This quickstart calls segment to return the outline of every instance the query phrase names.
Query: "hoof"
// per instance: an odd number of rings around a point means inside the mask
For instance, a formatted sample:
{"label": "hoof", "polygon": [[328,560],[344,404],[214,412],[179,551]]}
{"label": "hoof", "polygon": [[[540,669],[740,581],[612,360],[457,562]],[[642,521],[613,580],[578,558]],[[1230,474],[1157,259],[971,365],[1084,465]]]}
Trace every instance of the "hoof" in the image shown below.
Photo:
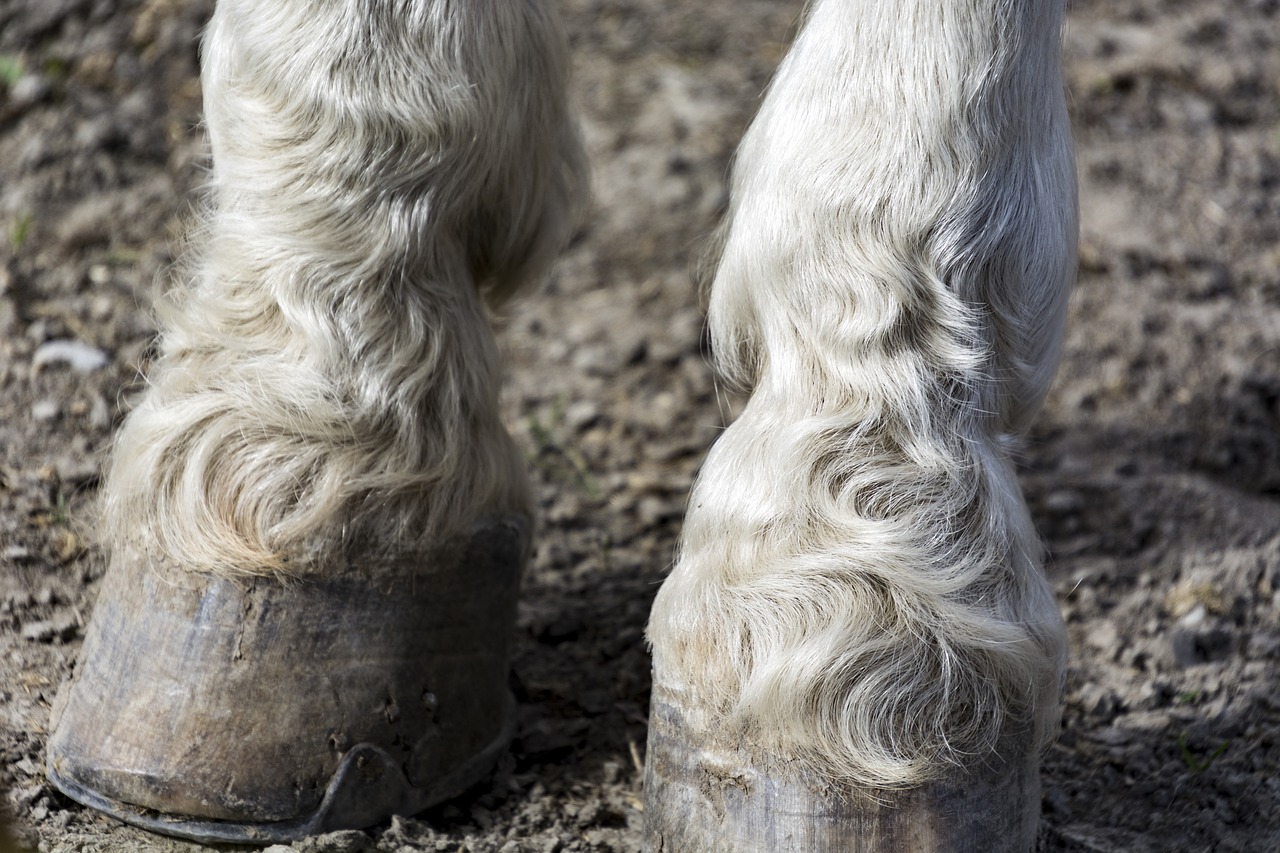
{"label": "hoof", "polygon": [[650,714],[645,786],[645,849],[651,853],[927,853],[931,851],[1013,852],[1034,850],[1039,814],[1038,755],[1029,747],[1009,750],[1015,760],[994,758],[981,767],[957,772],[952,778],[905,791],[866,791],[823,779],[797,762],[769,755],[719,731],[708,713],[694,706],[680,690],[655,686]]}
{"label": "hoof", "polygon": [[143,828],[207,843],[274,843],[341,829],[363,829],[395,814],[410,815],[461,793],[489,773],[512,736],[514,704],[508,688],[508,658],[519,580],[528,551],[529,527],[522,519],[506,518],[478,525],[470,535],[415,560],[399,557],[347,558],[346,565],[318,576],[283,582],[268,578],[235,581],[178,572],[158,573],[137,562],[116,561],[106,576],[74,677],[62,690],[54,707],[46,764],[50,781],[73,799]]}

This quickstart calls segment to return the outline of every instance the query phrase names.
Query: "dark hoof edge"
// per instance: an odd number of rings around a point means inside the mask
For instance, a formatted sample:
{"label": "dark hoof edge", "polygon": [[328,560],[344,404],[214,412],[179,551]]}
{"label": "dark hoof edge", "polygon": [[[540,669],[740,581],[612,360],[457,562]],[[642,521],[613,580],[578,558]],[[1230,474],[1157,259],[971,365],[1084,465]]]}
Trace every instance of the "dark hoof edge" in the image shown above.
{"label": "dark hoof edge", "polygon": [[514,699],[499,737],[464,765],[427,788],[413,788],[398,764],[382,749],[370,743],[358,744],[347,752],[329,784],[319,809],[306,817],[276,822],[252,823],[191,819],[139,808],[105,796],[58,773],[52,765],[46,769],[50,782],[71,799],[129,824],[151,831],[207,844],[269,844],[289,842],[342,829],[362,829],[379,823],[395,815],[412,815],[457,796],[485,778],[509,746],[514,732]]}

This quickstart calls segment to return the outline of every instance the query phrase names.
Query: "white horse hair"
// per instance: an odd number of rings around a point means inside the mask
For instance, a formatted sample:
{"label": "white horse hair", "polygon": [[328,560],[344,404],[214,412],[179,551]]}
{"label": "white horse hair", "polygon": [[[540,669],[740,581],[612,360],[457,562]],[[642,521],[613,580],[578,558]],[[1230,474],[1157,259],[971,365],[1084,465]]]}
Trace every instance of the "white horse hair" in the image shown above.
{"label": "white horse hair", "polygon": [[[1053,734],[1065,639],[1011,457],[1054,372],[1075,251],[1074,175],[1058,59],[1062,0],[818,0],[743,143],[733,174],[732,203],[710,292],[710,323],[720,370],[753,393],[744,413],[714,447],[692,495],[677,566],[660,592],[650,627],[657,681],[695,694],[766,749],[805,760],[827,776],[882,790],[917,784],[992,750],[1009,730]],[[364,531],[425,541],[450,534],[483,513],[530,511],[521,462],[497,416],[498,362],[482,296],[497,300],[540,273],[566,239],[583,189],[583,156],[565,110],[566,45],[555,16],[540,3],[497,0],[221,0],[205,40],[204,89],[215,166],[199,255],[164,315],[163,351],[148,393],[120,433],[106,487],[106,535],[111,548],[169,566],[229,575],[306,572],[312,556]]]}
{"label": "white horse hair", "polygon": [[209,205],[187,277],[162,312],[162,356],[150,377],[151,387],[118,436],[105,488],[104,539],[117,552],[147,553],[158,564],[228,575],[306,572],[353,535],[431,542],[453,535],[484,513],[530,512],[523,462],[500,422],[498,358],[482,295],[495,303],[542,273],[569,237],[585,187],[585,158],[566,112],[567,47],[558,17],[539,4],[483,0],[274,0],[220,0],[203,43],[203,88],[213,159]]}
{"label": "white horse hair", "polygon": [[1032,728],[1040,743],[1054,734],[1066,639],[1052,593],[1040,572],[1041,548],[1015,478],[1012,449],[1041,402],[1055,370],[1076,245],[1075,178],[1059,59],[1062,0],[817,0],[739,150],[710,300],[710,328],[720,371],[753,393],[743,413],[714,446],[690,499],[677,566],[658,594],[650,625],[656,681],[696,696],[778,755],[803,757],[827,776],[882,790],[916,785],[990,752],[1009,729]]}

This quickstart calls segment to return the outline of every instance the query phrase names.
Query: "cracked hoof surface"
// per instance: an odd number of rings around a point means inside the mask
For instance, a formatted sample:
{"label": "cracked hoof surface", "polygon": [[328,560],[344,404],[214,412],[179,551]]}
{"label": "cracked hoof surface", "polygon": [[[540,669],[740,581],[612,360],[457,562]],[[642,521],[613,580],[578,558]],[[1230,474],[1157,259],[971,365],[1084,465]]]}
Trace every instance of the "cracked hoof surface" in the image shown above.
{"label": "cracked hoof surface", "polygon": [[144,828],[206,842],[273,843],[328,831],[364,828],[395,814],[412,814],[461,793],[488,773],[511,739],[515,707],[507,686],[509,650],[520,574],[528,552],[529,526],[522,519],[504,518],[477,525],[470,535],[416,558],[348,555],[333,571],[284,582],[270,577],[235,581],[202,575],[155,571],[138,561],[117,561],[105,579],[76,672],[55,703],[47,754],[49,779],[71,798]]}

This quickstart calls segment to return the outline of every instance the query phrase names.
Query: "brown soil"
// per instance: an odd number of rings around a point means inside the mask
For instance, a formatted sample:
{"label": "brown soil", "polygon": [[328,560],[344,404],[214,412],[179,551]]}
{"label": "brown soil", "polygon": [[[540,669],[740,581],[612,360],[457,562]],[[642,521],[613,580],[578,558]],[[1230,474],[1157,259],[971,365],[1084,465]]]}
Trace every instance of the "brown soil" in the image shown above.
{"label": "brown soil", "polygon": [[[1280,850],[1280,155],[1280,5],[1273,0],[1080,0],[1071,6],[1066,55],[1082,180],[1082,264],[1061,376],[1025,454],[1024,486],[1051,553],[1050,572],[1068,620],[1073,647],[1061,737],[1045,758],[1043,846],[1054,851]],[[792,32],[800,0],[566,0],[578,67],[574,91],[597,172],[595,208],[546,288],[511,310],[503,336],[511,367],[506,412],[531,461],[542,504],[541,544],[525,585],[515,666],[522,706],[517,740],[493,780],[457,803],[365,833],[341,833],[293,846],[298,851],[637,851],[649,671],[642,633],[651,599],[671,559],[690,480],[726,417],[700,345],[701,317],[689,270],[724,201],[728,158]],[[50,788],[41,771],[50,699],[72,666],[104,564],[85,536],[105,446],[140,385],[154,329],[149,310],[203,167],[196,39],[210,0],[10,0],[0,5],[0,606],[0,788],[19,839],[43,851],[192,850],[81,809]],[[81,371],[49,358],[48,342],[66,338],[101,350],[106,366]]]}

